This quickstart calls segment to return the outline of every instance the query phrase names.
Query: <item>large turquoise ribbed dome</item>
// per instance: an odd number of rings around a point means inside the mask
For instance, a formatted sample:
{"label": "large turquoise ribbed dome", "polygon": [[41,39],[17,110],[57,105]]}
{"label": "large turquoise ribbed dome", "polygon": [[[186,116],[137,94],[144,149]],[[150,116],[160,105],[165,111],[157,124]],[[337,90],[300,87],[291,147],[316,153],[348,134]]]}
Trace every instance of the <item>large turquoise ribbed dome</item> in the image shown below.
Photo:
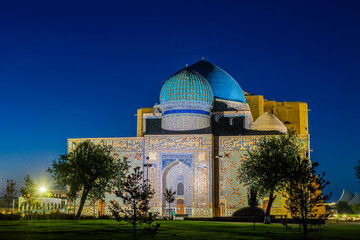
{"label": "large turquoise ribbed dome", "polygon": [[240,86],[235,79],[230,76],[230,75],[220,68],[204,60],[202,60],[188,67],[194,70],[198,73],[202,75],[209,83],[212,89],[215,98],[226,100],[237,101],[237,102],[246,103],[246,100],[243,91]]}
{"label": "large turquoise ribbed dome", "polygon": [[164,84],[161,90],[160,97],[160,104],[175,101],[193,101],[204,102],[211,105],[213,101],[213,93],[210,84],[199,74],[188,67],[181,70],[170,77]]}

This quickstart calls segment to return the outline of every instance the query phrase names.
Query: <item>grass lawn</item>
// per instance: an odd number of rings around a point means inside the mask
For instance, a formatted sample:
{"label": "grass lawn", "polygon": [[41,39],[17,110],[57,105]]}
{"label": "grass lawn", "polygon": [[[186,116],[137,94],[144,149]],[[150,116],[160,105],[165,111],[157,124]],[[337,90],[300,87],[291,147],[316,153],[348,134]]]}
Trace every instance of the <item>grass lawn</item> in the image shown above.
{"label": "grass lawn", "polygon": [[[45,220],[35,221],[0,221],[0,239],[96,239],[104,240],[109,239],[132,239],[131,230],[131,225],[123,223],[119,223],[113,220],[82,220],[78,221],[64,220]],[[160,221],[161,225],[160,229],[155,239],[179,239],[183,240],[190,239],[300,239],[293,233],[284,230],[283,226],[278,224],[265,225],[260,223],[256,225],[256,231],[252,231],[253,224],[241,223],[208,222],[188,221]],[[314,239],[360,239],[360,223],[349,223],[347,224],[329,224],[326,231],[318,234]]]}

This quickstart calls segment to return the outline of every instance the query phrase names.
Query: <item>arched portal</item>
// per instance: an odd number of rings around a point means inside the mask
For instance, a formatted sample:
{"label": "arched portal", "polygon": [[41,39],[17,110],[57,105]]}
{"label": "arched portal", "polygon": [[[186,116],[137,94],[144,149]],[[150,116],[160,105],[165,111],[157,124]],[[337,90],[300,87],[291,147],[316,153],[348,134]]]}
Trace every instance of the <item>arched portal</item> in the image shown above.
{"label": "arched portal", "polygon": [[[178,202],[181,206],[180,212],[185,213],[185,208],[192,208],[193,200],[193,189],[194,179],[193,174],[189,167],[183,163],[178,161],[175,161],[169,165],[164,169],[162,177],[162,214],[166,216],[166,212],[174,212],[179,215]],[[174,202],[170,204],[170,210],[168,203],[163,196],[165,189],[172,189],[172,191],[177,191]]]}

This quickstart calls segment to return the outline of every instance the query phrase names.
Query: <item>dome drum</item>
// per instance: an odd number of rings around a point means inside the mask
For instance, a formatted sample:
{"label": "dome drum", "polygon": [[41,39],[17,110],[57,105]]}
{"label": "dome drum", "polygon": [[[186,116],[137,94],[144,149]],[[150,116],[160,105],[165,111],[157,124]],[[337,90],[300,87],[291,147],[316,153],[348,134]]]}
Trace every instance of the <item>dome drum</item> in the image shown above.
{"label": "dome drum", "polygon": [[210,116],[201,115],[197,114],[186,114],[176,115],[173,114],[165,116],[162,119],[162,129],[169,131],[192,131],[211,128],[210,127]]}
{"label": "dome drum", "polygon": [[168,102],[161,105],[162,115],[162,129],[170,131],[189,131],[210,128],[210,112],[212,105],[203,102],[181,101],[178,102]]}

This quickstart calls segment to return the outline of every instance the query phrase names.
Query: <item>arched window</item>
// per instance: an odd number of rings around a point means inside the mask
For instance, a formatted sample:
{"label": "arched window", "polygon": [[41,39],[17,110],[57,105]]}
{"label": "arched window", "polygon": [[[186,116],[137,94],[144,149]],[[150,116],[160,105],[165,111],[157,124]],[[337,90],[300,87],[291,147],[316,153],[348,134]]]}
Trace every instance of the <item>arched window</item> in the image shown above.
{"label": "arched window", "polygon": [[179,184],[178,182],[177,189],[177,195],[184,195],[184,184],[180,182]]}

